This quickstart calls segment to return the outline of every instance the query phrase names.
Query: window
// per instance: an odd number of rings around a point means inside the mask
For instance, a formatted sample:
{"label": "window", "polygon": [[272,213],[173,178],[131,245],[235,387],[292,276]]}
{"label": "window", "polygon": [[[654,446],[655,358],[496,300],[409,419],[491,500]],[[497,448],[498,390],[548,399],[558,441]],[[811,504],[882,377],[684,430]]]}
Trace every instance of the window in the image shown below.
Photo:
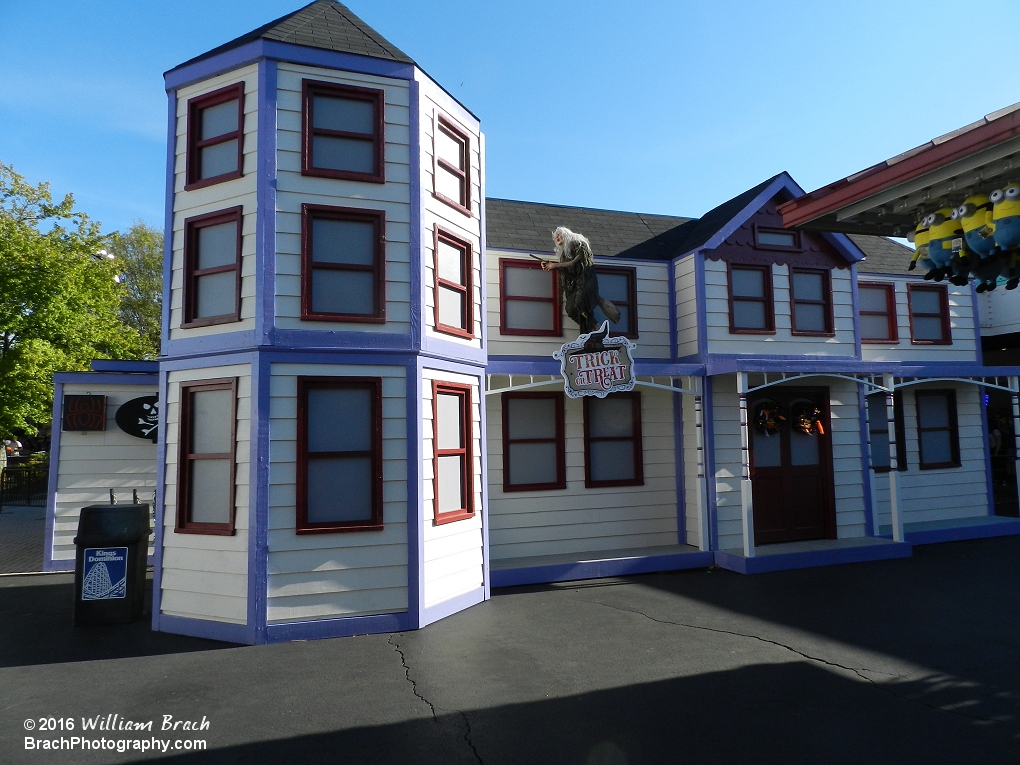
{"label": "window", "polygon": [[472,415],[471,391],[469,386],[433,381],[434,474],[434,524],[438,525],[474,516],[473,492]]}
{"label": "window", "polygon": [[911,340],[913,344],[951,344],[952,340],[949,319],[948,292],[944,286],[934,285],[908,285],[908,301],[911,329]]}
{"label": "window", "polygon": [[509,335],[561,336],[561,315],[557,271],[543,271],[538,261],[501,259],[500,264],[500,333]]}
{"label": "window", "polygon": [[635,392],[610,394],[606,398],[584,397],[585,487],[643,485],[643,475],[640,394]]}
{"label": "window", "polygon": [[385,182],[383,154],[384,140],[384,125],[383,121],[384,91],[316,81],[303,80],[303,123],[302,174],[332,178],[381,183]]}
{"label": "window", "polygon": [[298,377],[297,443],[296,530],[298,534],[377,529],[383,526],[382,489],[381,380],[377,378],[330,378]]}
{"label": "window", "polygon": [[830,274],[829,270],[813,270],[790,268],[792,324],[791,333],[797,335],[834,335],[831,296]]}
{"label": "window", "polygon": [[955,392],[951,390],[922,390],[915,392],[917,415],[919,447],[919,466],[922,470],[960,466],[956,402]]}
{"label": "window", "polygon": [[503,491],[518,491],[565,488],[564,395],[557,392],[538,392],[534,393],[503,393],[502,398],[503,432]]}
{"label": "window", "polygon": [[435,231],[434,260],[435,284],[434,292],[435,308],[435,326],[438,331],[472,339],[474,335],[474,328],[472,282],[472,249],[470,244],[437,227]]}
{"label": "window", "polygon": [[[886,394],[878,393],[867,396],[867,417],[871,450],[871,464],[875,472],[888,472],[890,468],[890,457],[886,400]],[[902,391],[895,391],[894,396],[894,425],[895,429],[897,469],[902,472],[907,469],[907,454],[902,395]]]}
{"label": "window", "polygon": [[243,164],[244,82],[188,100],[188,129],[185,191],[241,177]]}
{"label": "window", "polygon": [[180,388],[179,470],[176,532],[230,535],[234,533],[235,509],[235,460],[236,396],[237,378],[185,383]]}
{"label": "window", "polygon": [[755,239],[755,247],[763,249],[801,250],[800,232],[781,229],[754,226]]}
{"label": "window", "polygon": [[185,268],[182,328],[240,321],[240,284],[242,207],[230,209],[185,220],[184,264]]}
{"label": "window", "polygon": [[898,333],[895,303],[895,288],[893,284],[870,283],[858,283],[858,300],[861,341],[865,343],[893,343],[898,341]]}
{"label": "window", "polygon": [[302,318],[307,320],[346,321],[381,323],[385,321],[385,304],[384,247],[385,213],[380,211],[310,205],[303,205],[302,288]]}
{"label": "window", "polygon": [[[636,283],[635,269],[629,268],[599,266],[596,270],[598,278],[600,296],[610,301],[619,309],[621,315],[619,323],[609,325],[611,334],[622,335],[632,338],[638,338]],[[596,323],[600,325],[607,319],[600,307],[596,307],[594,314]]]}
{"label": "window", "polygon": [[471,215],[470,186],[470,143],[467,135],[440,116],[435,129],[434,152],[435,161],[434,172],[434,193],[437,198],[451,205],[467,215]]}
{"label": "window", "polygon": [[729,264],[728,269],[728,283],[730,291],[730,333],[770,334],[775,331],[772,292],[772,281],[771,268],[767,266],[737,265]]}

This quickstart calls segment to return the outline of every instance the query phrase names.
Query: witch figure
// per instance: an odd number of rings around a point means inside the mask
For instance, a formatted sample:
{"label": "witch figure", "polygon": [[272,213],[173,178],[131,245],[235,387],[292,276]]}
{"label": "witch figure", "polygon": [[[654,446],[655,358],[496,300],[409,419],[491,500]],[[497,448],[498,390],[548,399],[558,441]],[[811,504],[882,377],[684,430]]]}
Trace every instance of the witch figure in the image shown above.
{"label": "witch figure", "polygon": [[614,324],[620,320],[620,312],[613,303],[600,296],[591,247],[587,238],[564,227],[558,227],[553,233],[558,261],[542,261],[543,270],[560,269],[559,282],[561,296],[567,315],[579,325],[580,334],[593,332],[599,325],[595,318],[595,308],[601,308],[607,319]]}

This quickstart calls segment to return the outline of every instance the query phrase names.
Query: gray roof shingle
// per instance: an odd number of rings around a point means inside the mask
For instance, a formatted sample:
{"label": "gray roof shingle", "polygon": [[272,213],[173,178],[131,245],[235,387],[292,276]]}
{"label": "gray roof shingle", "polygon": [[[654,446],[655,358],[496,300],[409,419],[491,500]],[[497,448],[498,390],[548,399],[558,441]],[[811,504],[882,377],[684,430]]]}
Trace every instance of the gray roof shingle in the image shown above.
{"label": "gray roof shingle", "polygon": [[885,237],[870,235],[848,234],[849,238],[865,253],[865,260],[858,264],[858,271],[862,273],[869,273],[899,275],[905,275],[910,261],[914,254],[914,250],[899,243]]}

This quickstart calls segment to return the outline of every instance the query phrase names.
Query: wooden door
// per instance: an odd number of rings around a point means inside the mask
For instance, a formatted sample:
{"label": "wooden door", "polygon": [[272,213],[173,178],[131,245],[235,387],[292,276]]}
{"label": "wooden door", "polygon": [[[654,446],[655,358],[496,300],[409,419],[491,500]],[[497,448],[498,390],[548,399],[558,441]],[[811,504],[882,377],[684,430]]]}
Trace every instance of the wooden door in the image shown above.
{"label": "wooden door", "polygon": [[[835,522],[831,435],[827,388],[783,388],[765,389],[749,400],[748,407],[755,544],[764,544],[827,538],[835,538]],[[810,434],[797,427],[795,420],[799,411],[811,412],[818,409],[819,428]],[[758,425],[758,414],[763,406],[771,408],[779,415],[777,432],[769,433]]]}

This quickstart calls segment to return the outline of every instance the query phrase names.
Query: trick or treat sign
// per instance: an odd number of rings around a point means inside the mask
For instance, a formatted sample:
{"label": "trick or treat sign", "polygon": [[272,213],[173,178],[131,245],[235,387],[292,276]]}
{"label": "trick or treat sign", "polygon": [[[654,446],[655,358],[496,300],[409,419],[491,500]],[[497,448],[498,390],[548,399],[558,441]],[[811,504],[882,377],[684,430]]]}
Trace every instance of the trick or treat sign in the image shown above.
{"label": "trick or treat sign", "polygon": [[560,361],[562,375],[565,382],[565,393],[571,398],[590,396],[603,398],[610,393],[633,390],[635,383],[632,352],[637,346],[626,337],[609,337],[608,332],[608,322],[604,322],[601,328],[589,334],[582,334],[574,341],[565,344],[552,356]]}

